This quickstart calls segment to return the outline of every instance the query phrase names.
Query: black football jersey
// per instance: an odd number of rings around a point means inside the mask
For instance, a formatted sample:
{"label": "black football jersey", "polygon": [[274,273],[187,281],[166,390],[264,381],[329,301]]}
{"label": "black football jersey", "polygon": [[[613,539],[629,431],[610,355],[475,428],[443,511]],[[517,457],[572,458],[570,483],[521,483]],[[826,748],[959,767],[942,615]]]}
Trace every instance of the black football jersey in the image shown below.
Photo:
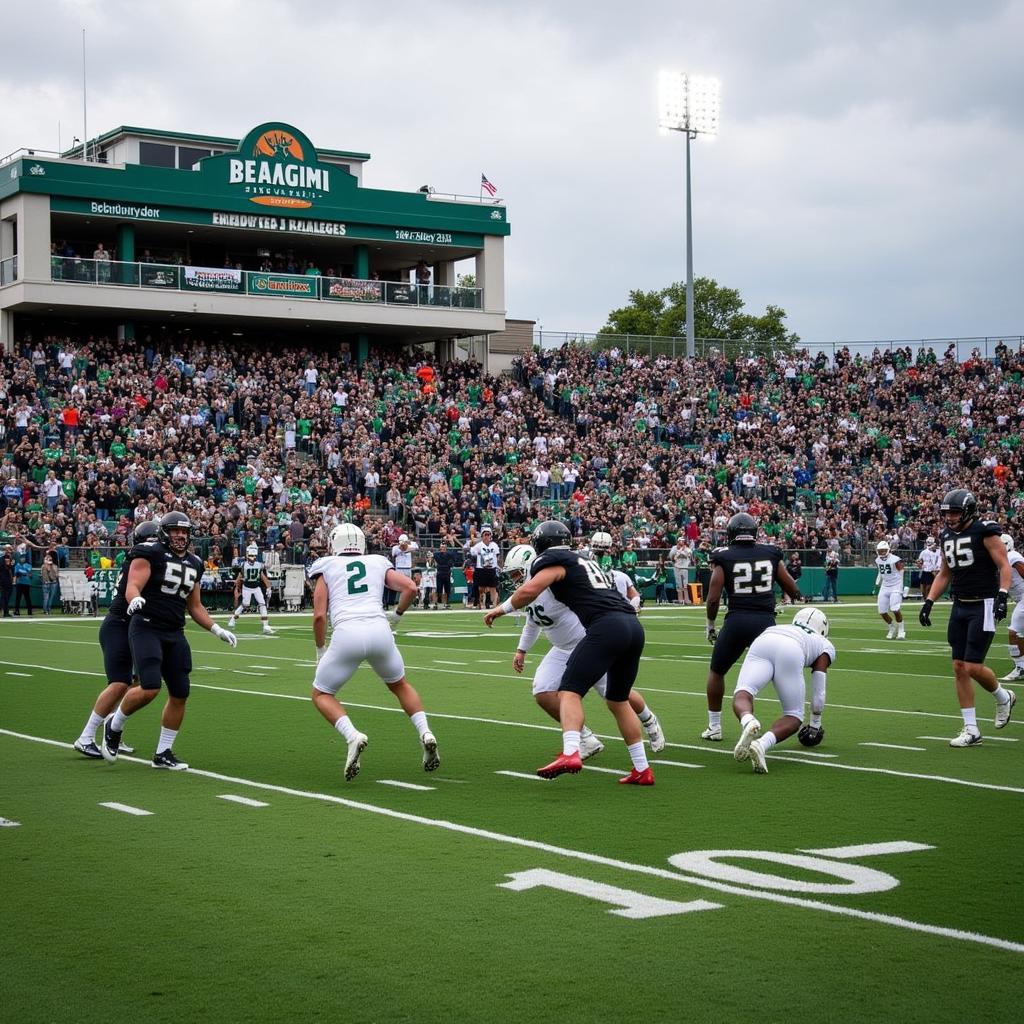
{"label": "black football jersey", "polygon": [[605,575],[597,562],[567,548],[552,548],[542,553],[531,563],[530,570],[531,577],[545,567],[562,566],[567,573],[563,579],[551,585],[550,589],[555,597],[574,612],[586,628],[600,615],[610,612],[624,612],[635,614],[633,607],[617,590]]}
{"label": "black football jersey", "polygon": [[952,573],[951,593],[955,598],[994,598],[999,592],[999,572],[984,543],[985,537],[1000,536],[1002,529],[997,523],[986,520],[975,519],[966,529],[958,533],[946,527],[939,533],[939,547],[946,565]]}
{"label": "black football jersey", "polygon": [[202,576],[204,565],[196,555],[188,553],[180,557],[158,545],[139,545],[137,557],[150,561],[151,571],[150,578],[141,592],[147,603],[140,613],[143,621],[164,629],[183,629],[185,624],[186,600]]}
{"label": "black football jersey", "polygon": [[714,550],[711,555],[711,563],[722,567],[725,579],[724,589],[728,597],[729,611],[754,611],[774,614],[775,604],[774,588],[778,578],[779,567],[783,560],[783,552],[779,547],[769,544],[748,544],[732,545]]}
{"label": "black football jersey", "polygon": [[135,558],[140,557],[140,548],[151,548],[158,543],[154,539],[143,544],[136,545],[130,550],[123,563],[115,589],[115,594],[108,609],[108,615],[122,621],[128,621],[125,593],[130,565]]}

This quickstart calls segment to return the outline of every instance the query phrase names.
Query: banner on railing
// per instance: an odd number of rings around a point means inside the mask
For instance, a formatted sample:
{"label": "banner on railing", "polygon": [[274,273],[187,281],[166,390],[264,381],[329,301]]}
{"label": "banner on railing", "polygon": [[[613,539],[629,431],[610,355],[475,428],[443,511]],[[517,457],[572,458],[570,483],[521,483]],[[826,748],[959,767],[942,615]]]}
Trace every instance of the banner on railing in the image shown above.
{"label": "banner on railing", "polygon": [[179,280],[178,267],[172,266],[150,265],[143,263],[141,267],[141,283],[144,287],[179,289]]}
{"label": "banner on railing", "polygon": [[342,301],[365,302],[381,302],[383,298],[383,290],[381,282],[354,279],[324,279],[324,298]]}
{"label": "banner on railing", "polygon": [[248,273],[248,293],[253,294],[265,295],[270,294],[294,297],[317,298],[317,277],[312,277],[268,274],[264,273]]}
{"label": "banner on railing", "polygon": [[387,302],[401,304],[415,304],[417,301],[417,286],[406,284],[389,284],[386,285]]}
{"label": "banner on railing", "polygon": [[238,292],[243,290],[243,276],[242,271],[230,268],[223,268],[217,269],[188,266],[184,268],[183,287],[190,290],[231,292]]}

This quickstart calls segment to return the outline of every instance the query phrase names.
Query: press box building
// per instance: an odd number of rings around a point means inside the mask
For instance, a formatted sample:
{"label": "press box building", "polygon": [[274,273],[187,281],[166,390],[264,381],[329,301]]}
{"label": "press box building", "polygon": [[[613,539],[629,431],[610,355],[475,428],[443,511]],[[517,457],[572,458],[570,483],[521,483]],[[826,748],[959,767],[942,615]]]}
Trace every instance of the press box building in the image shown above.
{"label": "press box building", "polygon": [[[129,342],[144,330],[188,330],[266,340],[299,337],[332,347],[346,347],[361,361],[371,344],[431,344],[440,359],[455,357],[458,339],[475,339],[478,354],[486,354],[486,338],[505,329],[504,240],[510,231],[504,202],[487,197],[441,195],[425,187],[413,193],[364,188],[363,171],[370,154],[315,148],[305,134],[289,124],[270,122],[255,127],[241,140],[120,126],[89,143],[85,160],[81,147],[58,155],[23,149],[0,161],[0,343],[10,352],[26,335],[114,333]],[[460,287],[456,266],[474,276],[474,287]],[[430,269],[429,283],[423,283],[421,260]]]}

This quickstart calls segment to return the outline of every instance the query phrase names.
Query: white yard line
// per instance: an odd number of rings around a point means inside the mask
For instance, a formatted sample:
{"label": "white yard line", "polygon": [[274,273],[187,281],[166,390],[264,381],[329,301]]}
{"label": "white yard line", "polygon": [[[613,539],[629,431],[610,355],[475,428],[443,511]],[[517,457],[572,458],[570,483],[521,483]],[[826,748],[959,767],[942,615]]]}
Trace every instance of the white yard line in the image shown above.
{"label": "white yard line", "polygon": [[[983,741],[1010,742],[1018,742],[1018,739],[1012,737],[996,736],[984,734]],[[917,739],[924,740],[930,740],[948,743],[952,737],[928,736],[918,736]]]}
{"label": "white yard line", "polygon": [[153,812],[143,809],[116,802],[102,802],[98,805],[104,807],[134,816],[151,816]]}
{"label": "white yard line", "polygon": [[892,744],[877,742],[871,742],[865,741],[859,743],[859,746],[883,748],[888,749],[919,752],[928,749],[922,747]]}
{"label": "white yard line", "polygon": [[410,783],[396,780],[382,779],[376,781],[380,784],[415,791],[424,791],[426,792],[435,791],[436,787]]}
{"label": "white yard line", "polygon": [[255,808],[260,808],[270,806],[268,803],[261,801],[233,794],[220,794],[217,798],[223,800]]}
{"label": "white yard line", "polygon": [[[650,865],[640,864],[526,838],[473,827],[442,819],[435,819],[326,793],[302,790],[191,768],[180,776],[208,779],[330,804],[426,827],[565,858],[733,895],[745,899],[754,899],[867,921],[900,929],[987,946],[1024,955],[1024,944],[961,929],[934,925],[898,917],[770,891],[752,889]],[[70,750],[72,745],[64,742],[0,729],[0,735]],[[826,767],[841,767],[822,762],[814,762]],[[539,777],[516,774],[524,778]]]}
{"label": "white yard line", "polygon": [[507,770],[496,770],[494,774],[508,777],[524,779],[543,782],[549,782],[553,780],[544,778],[533,773],[526,773]]}

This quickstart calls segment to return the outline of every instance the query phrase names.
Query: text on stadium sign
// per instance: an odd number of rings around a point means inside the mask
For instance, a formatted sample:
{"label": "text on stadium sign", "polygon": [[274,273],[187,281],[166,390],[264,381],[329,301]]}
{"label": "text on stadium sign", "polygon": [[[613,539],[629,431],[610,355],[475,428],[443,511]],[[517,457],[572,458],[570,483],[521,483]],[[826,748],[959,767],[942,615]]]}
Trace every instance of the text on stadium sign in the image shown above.
{"label": "text on stadium sign", "polygon": [[242,140],[237,154],[229,155],[227,161],[227,181],[229,185],[239,186],[250,202],[266,206],[302,209],[312,207],[316,201],[327,197],[330,192],[330,170],[318,162],[316,152],[305,136],[290,126],[278,123],[266,123],[254,129]]}

